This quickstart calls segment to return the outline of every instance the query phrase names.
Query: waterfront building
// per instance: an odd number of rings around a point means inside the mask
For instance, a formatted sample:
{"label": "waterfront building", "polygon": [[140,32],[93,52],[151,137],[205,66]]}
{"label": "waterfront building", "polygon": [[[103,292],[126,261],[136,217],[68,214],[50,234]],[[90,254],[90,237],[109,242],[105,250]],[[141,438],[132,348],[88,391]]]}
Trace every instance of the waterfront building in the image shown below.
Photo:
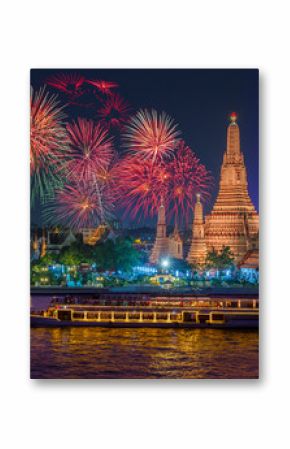
{"label": "waterfront building", "polygon": [[259,254],[258,249],[254,249],[247,251],[247,252],[241,260],[238,265],[238,267],[240,270],[240,278],[252,283],[257,283],[259,280]]}
{"label": "waterfront building", "polygon": [[194,217],[192,229],[192,240],[189,252],[187,258],[188,262],[193,265],[202,267],[205,263],[207,252],[207,248],[205,238],[204,222],[203,211],[203,206],[200,199],[200,194],[196,194],[196,202],[194,210]]}

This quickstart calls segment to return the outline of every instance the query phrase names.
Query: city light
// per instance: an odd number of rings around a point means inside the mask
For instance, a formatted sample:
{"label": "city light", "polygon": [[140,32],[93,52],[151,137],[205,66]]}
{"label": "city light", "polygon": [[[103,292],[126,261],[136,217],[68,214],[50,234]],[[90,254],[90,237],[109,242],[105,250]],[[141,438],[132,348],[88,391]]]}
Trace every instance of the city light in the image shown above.
{"label": "city light", "polygon": [[162,267],[166,268],[169,267],[169,260],[167,259],[162,259],[161,263]]}

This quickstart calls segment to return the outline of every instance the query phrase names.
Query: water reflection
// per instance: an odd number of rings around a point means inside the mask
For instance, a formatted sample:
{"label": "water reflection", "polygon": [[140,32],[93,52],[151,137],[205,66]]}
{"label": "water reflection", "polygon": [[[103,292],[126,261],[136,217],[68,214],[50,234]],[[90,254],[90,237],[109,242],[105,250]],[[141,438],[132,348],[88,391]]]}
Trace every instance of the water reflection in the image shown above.
{"label": "water reflection", "polygon": [[258,378],[258,331],[239,331],[207,329],[127,329],[83,328],[43,329],[37,328],[31,330],[31,378],[38,378]]}

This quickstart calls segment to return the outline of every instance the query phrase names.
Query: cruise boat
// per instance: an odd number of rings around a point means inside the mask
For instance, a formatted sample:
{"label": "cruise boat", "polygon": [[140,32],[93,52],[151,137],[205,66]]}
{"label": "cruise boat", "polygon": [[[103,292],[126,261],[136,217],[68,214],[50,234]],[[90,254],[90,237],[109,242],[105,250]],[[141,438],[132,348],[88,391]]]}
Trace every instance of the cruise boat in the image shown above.
{"label": "cruise boat", "polygon": [[122,327],[127,328],[131,327],[198,328],[257,328],[259,321],[259,302],[256,296],[249,297],[209,296],[163,296],[141,295],[100,295],[99,297],[85,298],[74,297],[58,298],[53,298],[46,310],[41,312],[31,311],[31,327],[38,327],[98,326],[103,327]]}

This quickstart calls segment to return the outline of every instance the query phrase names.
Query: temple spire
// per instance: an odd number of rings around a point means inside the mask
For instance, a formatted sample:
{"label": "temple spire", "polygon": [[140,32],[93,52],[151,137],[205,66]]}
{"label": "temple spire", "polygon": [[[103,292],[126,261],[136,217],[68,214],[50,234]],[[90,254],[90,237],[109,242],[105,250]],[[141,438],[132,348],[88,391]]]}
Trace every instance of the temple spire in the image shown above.
{"label": "temple spire", "polygon": [[201,196],[198,192],[196,195],[196,202],[194,210],[194,223],[197,224],[203,223],[203,206],[201,202]]}
{"label": "temple spire", "polygon": [[240,136],[239,127],[237,123],[237,114],[233,111],[230,116],[230,124],[228,125],[227,132],[227,155],[232,156],[240,156]]}

